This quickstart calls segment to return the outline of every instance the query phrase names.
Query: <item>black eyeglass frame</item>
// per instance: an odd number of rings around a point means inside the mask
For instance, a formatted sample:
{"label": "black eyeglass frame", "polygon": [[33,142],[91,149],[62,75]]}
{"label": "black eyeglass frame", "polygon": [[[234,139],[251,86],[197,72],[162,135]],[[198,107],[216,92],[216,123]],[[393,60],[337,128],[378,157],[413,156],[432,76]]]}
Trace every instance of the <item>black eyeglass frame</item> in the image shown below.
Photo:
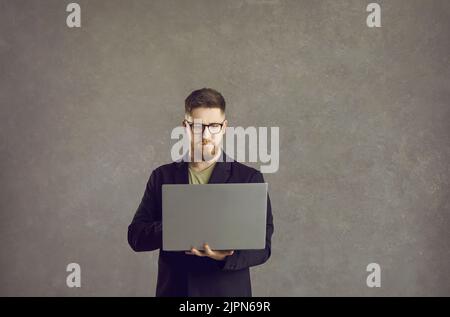
{"label": "black eyeglass frame", "polygon": [[[205,127],[207,127],[209,132],[212,134],[217,134],[221,132],[223,128],[224,123],[226,120],[225,118],[224,121],[222,123],[218,123],[202,124],[202,134],[204,131]],[[212,132],[210,128],[211,125],[218,125],[220,126],[220,130],[216,132]],[[183,122],[187,123],[190,127],[193,132],[195,130],[193,130],[195,122],[191,122],[186,119],[184,119]]]}

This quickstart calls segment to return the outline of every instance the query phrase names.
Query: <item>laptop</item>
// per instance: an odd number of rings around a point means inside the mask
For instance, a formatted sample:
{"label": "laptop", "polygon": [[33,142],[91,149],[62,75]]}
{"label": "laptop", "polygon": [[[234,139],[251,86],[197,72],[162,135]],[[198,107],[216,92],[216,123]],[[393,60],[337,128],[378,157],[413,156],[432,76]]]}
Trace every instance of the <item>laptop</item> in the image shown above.
{"label": "laptop", "polygon": [[203,251],[203,243],[208,243],[212,250],[238,250],[265,249],[268,183],[226,183],[224,184],[162,184],[162,235],[164,251],[188,251],[193,247]]}

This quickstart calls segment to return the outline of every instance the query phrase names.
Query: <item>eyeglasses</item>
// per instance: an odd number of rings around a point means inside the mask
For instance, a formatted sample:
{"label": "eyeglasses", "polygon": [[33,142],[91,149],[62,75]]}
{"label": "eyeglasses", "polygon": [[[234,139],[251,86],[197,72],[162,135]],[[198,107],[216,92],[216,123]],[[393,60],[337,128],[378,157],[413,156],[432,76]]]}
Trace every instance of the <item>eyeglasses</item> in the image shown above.
{"label": "eyeglasses", "polygon": [[221,132],[225,120],[221,123],[216,123],[204,124],[193,122],[189,122],[188,120],[184,120],[184,122],[186,122],[191,127],[192,131],[199,130],[201,127],[201,130],[203,134],[204,130],[206,126],[211,134],[216,134]]}

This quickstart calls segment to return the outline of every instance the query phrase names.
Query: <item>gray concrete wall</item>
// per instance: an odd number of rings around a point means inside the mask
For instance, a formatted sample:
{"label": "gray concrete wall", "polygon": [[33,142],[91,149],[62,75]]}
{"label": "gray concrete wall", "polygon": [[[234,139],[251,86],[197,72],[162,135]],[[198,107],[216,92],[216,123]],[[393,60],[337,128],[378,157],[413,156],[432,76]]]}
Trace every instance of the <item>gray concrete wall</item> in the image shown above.
{"label": "gray concrete wall", "polygon": [[[222,92],[228,103],[228,117],[232,126],[280,126],[280,170],[265,176],[270,185],[275,225],[272,258],[264,265],[252,270],[254,296],[354,295],[358,296],[431,295],[450,295],[449,201],[450,149],[450,2],[446,0],[412,0],[378,1],[382,8],[382,28],[367,28],[367,1],[284,1],[280,0],[178,1],[110,0],[80,1],[83,27],[71,29],[66,26],[66,1],[0,0],[0,251],[0,295],[129,296],[154,294],[157,269],[157,253],[134,254],[126,242],[126,229],[140,201],[151,170],[170,160],[170,130],[182,120],[184,99],[194,88],[211,87]],[[82,288],[66,287],[66,264],[77,261],[82,268]],[[366,287],[366,265],[372,262],[381,264],[381,288]]]}

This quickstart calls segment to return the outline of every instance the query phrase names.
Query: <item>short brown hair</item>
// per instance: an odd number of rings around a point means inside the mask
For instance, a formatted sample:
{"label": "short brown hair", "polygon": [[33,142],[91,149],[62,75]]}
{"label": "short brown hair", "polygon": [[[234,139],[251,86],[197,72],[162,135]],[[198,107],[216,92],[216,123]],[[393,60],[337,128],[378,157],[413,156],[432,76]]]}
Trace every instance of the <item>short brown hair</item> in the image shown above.
{"label": "short brown hair", "polygon": [[193,91],[185,100],[185,113],[190,113],[193,109],[202,107],[209,108],[220,108],[224,114],[225,112],[225,108],[226,104],[224,99],[222,95],[217,91],[213,89],[209,88],[203,88],[198,90]]}

